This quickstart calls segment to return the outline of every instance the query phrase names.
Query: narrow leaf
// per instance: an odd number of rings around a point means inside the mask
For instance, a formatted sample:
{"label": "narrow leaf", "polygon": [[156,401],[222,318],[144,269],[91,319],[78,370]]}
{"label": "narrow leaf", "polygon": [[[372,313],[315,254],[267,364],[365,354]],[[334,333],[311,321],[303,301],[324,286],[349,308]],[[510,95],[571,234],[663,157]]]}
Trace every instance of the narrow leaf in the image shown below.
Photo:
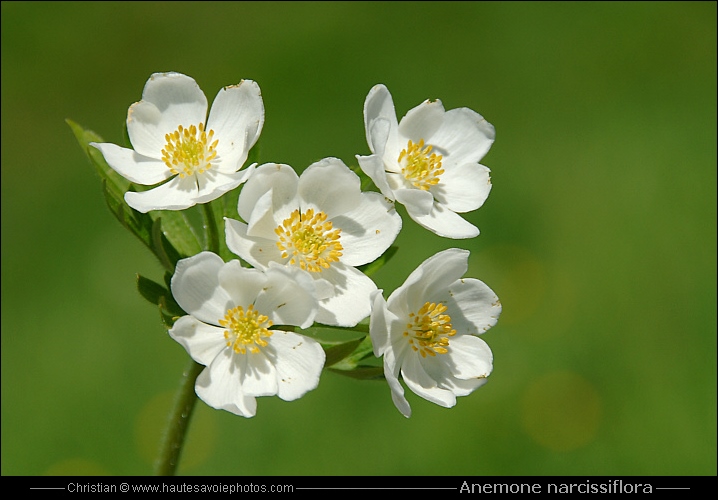
{"label": "narrow leaf", "polygon": [[175,211],[165,210],[163,211],[151,211],[150,213],[155,222],[161,218],[161,231],[174,249],[182,256],[191,256],[201,252],[202,247],[195,233],[194,229],[190,224],[184,214],[184,211]]}
{"label": "narrow leaf", "polygon": [[176,321],[180,317],[185,314],[173,314],[167,310],[164,298],[161,299],[161,303],[158,307],[160,314],[160,318],[162,322],[166,329],[171,329]]}
{"label": "narrow leaf", "polygon": [[161,285],[138,274],[136,276],[138,290],[143,297],[151,303],[156,305],[160,305],[160,298],[168,295],[168,290]]}
{"label": "narrow leaf", "polygon": [[78,124],[68,118],[65,122],[69,125],[79,144],[95,168],[101,179],[107,182],[107,189],[117,198],[123,199],[124,194],[129,188],[130,182],[112,169],[107,163],[99,150],[89,145],[91,142],[100,143],[105,142],[103,138],[91,130],[87,130]]}
{"label": "narrow leaf", "polygon": [[326,358],[325,367],[329,367],[351,355],[364,338],[360,338],[345,343],[326,348],[325,349]]}
{"label": "narrow leaf", "polygon": [[137,286],[138,290],[143,297],[151,303],[160,306],[168,314],[172,316],[180,316],[186,314],[176,302],[168,289],[156,282],[137,273]]}
{"label": "narrow leaf", "polygon": [[368,335],[355,347],[354,351],[343,359],[332,364],[332,368],[339,370],[349,371],[354,370],[360,366],[360,364],[365,365],[371,364],[368,362],[362,362],[367,358],[372,357],[370,361],[373,361],[373,349],[371,339]]}
{"label": "narrow leaf", "polygon": [[379,380],[384,378],[383,367],[374,367],[366,366],[364,367],[358,367],[350,370],[336,369],[332,367],[328,368],[329,371],[356,379],[365,380]]}
{"label": "narrow leaf", "polygon": [[153,252],[152,238],[151,234],[152,230],[152,221],[149,215],[140,213],[132,209],[126,204],[122,198],[118,198],[108,187],[106,178],[103,182],[103,191],[107,205],[111,212],[124,227],[132,233],[149,249]]}
{"label": "narrow leaf", "polygon": [[179,253],[163,234],[162,229],[162,218],[158,218],[153,221],[152,230],[152,247],[154,252],[167,270],[174,270],[176,263],[182,257]]}
{"label": "narrow leaf", "polygon": [[348,328],[327,326],[327,325],[316,324],[308,328],[299,330],[299,333],[312,338],[321,344],[330,345],[336,345],[344,343],[350,340],[363,339],[368,334],[368,328],[364,329],[363,325],[357,325],[357,327]]}

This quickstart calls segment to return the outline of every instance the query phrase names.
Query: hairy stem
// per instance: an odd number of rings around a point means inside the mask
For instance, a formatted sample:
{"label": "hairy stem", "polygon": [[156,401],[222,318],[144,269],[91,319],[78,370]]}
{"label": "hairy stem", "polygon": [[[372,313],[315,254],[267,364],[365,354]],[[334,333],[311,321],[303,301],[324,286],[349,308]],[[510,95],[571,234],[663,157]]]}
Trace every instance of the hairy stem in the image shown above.
{"label": "hairy stem", "polygon": [[190,358],[190,362],[184,371],[181,380],[169,418],[166,431],[162,441],[159,455],[155,465],[155,476],[170,476],[175,474],[185,439],[190,419],[197,399],[194,388],[196,378],[204,367]]}

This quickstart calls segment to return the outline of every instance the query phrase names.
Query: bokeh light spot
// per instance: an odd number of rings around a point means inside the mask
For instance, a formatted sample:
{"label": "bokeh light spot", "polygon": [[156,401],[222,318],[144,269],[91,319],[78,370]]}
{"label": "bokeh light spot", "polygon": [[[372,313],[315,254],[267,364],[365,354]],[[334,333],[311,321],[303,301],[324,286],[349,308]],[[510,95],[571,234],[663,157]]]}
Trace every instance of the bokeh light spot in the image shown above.
{"label": "bokeh light spot", "polygon": [[570,371],[557,371],[541,376],[527,387],[522,398],[521,418],[524,430],[540,445],[554,451],[562,452],[574,450],[588,444],[595,438],[601,417],[601,398],[592,384],[578,374]]}

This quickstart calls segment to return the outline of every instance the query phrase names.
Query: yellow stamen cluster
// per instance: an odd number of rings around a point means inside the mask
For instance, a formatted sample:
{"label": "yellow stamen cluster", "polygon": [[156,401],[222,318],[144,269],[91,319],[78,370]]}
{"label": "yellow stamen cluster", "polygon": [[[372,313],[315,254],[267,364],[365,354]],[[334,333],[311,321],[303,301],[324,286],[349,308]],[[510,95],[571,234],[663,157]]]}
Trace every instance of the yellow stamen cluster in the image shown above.
{"label": "yellow stamen cluster", "polygon": [[340,242],[341,229],[333,229],[332,221],[327,221],[327,215],[319,210],[315,215],[314,209],[310,209],[302,213],[296,210],[275,229],[275,233],[279,236],[278,247],[282,253],[282,258],[290,258],[289,264],[298,265],[303,269],[312,272],[319,272],[323,269],[329,268],[332,262],[337,262],[341,256],[343,248]]}
{"label": "yellow stamen cluster", "polygon": [[219,140],[213,140],[214,131],[205,132],[203,122],[197,127],[193,125],[185,129],[181,124],[176,131],[165,135],[167,143],[162,151],[162,159],[173,174],[178,174],[182,178],[198,173],[202,174],[211,167],[211,162],[217,155],[216,147]]}
{"label": "yellow stamen cluster", "polygon": [[241,305],[228,310],[224,318],[219,320],[220,325],[227,328],[224,333],[227,346],[232,348],[235,353],[242,354],[246,354],[247,350],[253,353],[260,353],[259,347],[264,347],[269,344],[261,337],[270,337],[273,332],[268,329],[274,323],[268,319],[268,317],[260,314],[254,308],[253,304],[248,307],[246,313]]}
{"label": "yellow stamen cluster", "polygon": [[404,177],[416,187],[423,190],[427,190],[431,187],[439,183],[441,174],[443,174],[442,163],[443,156],[431,152],[433,148],[431,145],[424,147],[424,140],[422,139],[416,144],[409,140],[406,149],[402,150],[397,160],[401,166]]}
{"label": "yellow stamen cluster", "polygon": [[451,324],[451,319],[449,315],[443,314],[447,309],[446,305],[439,303],[440,304],[426,302],[419,310],[416,314],[412,313],[408,316],[412,318],[412,322],[407,324],[407,331],[404,332],[404,336],[408,338],[408,341],[414,351],[418,351],[422,357],[439,355],[448,353],[449,338],[457,333]]}

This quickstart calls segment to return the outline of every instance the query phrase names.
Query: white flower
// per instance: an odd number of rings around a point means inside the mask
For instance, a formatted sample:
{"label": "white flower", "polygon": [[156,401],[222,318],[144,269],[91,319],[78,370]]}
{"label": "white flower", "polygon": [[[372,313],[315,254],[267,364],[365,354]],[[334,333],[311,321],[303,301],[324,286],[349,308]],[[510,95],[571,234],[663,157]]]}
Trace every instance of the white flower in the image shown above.
{"label": "white flower", "polygon": [[356,156],[360,166],[387,198],[398,201],[405,206],[410,217],[420,225],[441,236],[455,239],[476,237],[480,230],[457,214],[478,209],[488,197],[491,187],[488,168],[479,164],[495,139],[494,127],[479,114],[467,108],[461,108],[445,111],[440,100],[426,101],[410,110],[398,124],[392,96],[384,85],[375,85],[365,100],[364,113],[366,136],[372,156]]}
{"label": "white flower", "polygon": [[240,171],[251,148],[257,141],[264,123],[264,108],[259,87],[253,80],[242,80],[239,85],[226,87],[219,91],[207,118],[207,99],[193,78],[177,73],[156,73],[151,76],[144,87],[142,100],[130,106],[127,119],[127,131],[134,150],[107,143],[90,144],[100,150],[110,167],[132,182],[143,185],[154,185],[173,177],[167,182],[151,190],[125,193],[125,201],[133,208],[141,212],[153,210],[181,210],[197,204],[212,201],[243,183],[253,168]]}
{"label": "white flower", "polygon": [[479,280],[461,277],[468,268],[468,250],[449,249],[438,253],[423,262],[385,302],[379,289],[372,295],[373,307],[370,323],[370,333],[376,357],[384,356],[384,371],[396,407],[407,418],[412,413],[399,378],[399,373],[410,390],[423,398],[444,407],[453,407],[456,403],[456,396],[466,396],[485,383],[492,370],[493,355],[487,344],[474,335],[481,334],[496,324],[501,311],[499,299],[489,287]]}
{"label": "white flower", "polygon": [[195,389],[198,396],[210,406],[250,418],[256,414],[256,397],[277,395],[286,402],[297,399],[317,386],[325,358],[323,348],[314,339],[279,329],[268,329],[273,325],[293,325],[305,328],[312,324],[317,308],[317,300],[310,291],[314,284],[303,274],[281,266],[270,267],[266,272],[242,267],[236,259],[225,264],[220,257],[210,252],[203,252],[179,261],[170,285],[177,303],[189,314],[178,319],[168,333],[185,348],[193,359],[206,367],[197,379]]}
{"label": "white flower", "polygon": [[290,166],[278,164],[265,164],[258,167],[240,193],[238,204],[238,213],[246,223],[226,218],[226,235],[228,248],[255,267],[263,269],[273,262],[300,268],[310,274],[316,281],[320,302],[316,321],[328,325],[353,326],[371,313],[370,293],[376,290],[374,282],[355,267],[374,261],[393,243],[401,227],[401,218],[390,203],[379,193],[360,191],[360,179],[339,159],[327,158],[309,166],[299,177]]}

